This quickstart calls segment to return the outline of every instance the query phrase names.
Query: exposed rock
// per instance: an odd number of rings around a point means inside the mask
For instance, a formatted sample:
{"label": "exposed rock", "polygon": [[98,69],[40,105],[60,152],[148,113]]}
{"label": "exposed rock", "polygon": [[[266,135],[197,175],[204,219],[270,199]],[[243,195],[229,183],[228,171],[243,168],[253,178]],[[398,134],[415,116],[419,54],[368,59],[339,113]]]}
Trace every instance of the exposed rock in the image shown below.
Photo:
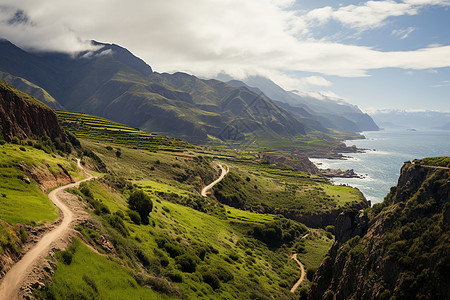
{"label": "exposed rock", "polygon": [[35,99],[23,93],[17,91],[7,86],[0,81],[0,122],[3,138],[7,141],[11,141],[14,136],[20,139],[30,138],[32,135],[41,136],[45,135],[53,139],[59,138],[65,142],[66,137],[62,129],[59,125],[57,118],[53,111],[47,106]]}
{"label": "exposed rock", "polygon": [[338,169],[331,169],[327,168],[329,169],[320,169],[320,173],[324,176],[327,177],[331,177],[350,178],[362,178],[362,176],[355,173],[353,169],[349,169],[342,171],[344,170]]}
{"label": "exposed rock", "polygon": [[[24,173],[38,183],[42,191],[45,191],[50,188],[58,186],[61,183],[67,184],[68,183],[73,182],[73,180],[69,173],[61,165],[57,165],[61,168],[61,173],[53,174],[46,166],[36,167],[31,168],[24,162],[19,162],[18,165]],[[26,178],[30,179],[27,177],[24,177],[24,182]]]}

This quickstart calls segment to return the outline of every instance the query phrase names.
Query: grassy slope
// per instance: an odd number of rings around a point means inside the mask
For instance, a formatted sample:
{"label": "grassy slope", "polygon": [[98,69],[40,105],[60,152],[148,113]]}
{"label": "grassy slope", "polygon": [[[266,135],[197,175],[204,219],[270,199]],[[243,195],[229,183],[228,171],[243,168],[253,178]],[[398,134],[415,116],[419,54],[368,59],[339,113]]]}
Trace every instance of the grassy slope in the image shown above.
{"label": "grassy slope", "polygon": [[[130,233],[130,240],[136,243],[150,259],[158,259],[155,251],[158,247],[156,240],[161,237],[170,237],[188,250],[198,244],[213,246],[219,253],[208,253],[204,262],[200,262],[199,269],[210,266],[225,266],[235,277],[229,284],[223,284],[219,291],[215,291],[207,284],[203,282],[199,273],[182,273],[182,283],[177,283],[182,292],[190,298],[206,297],[222,297],[231,298],[273,294],[282,298],[289,297],[288,289],[299,278],[299,268],[288,256],[296,249],[283,248],[270,250],[262,243],[248,236],[248,231],[256,224],[274,221],[274,215],[259,214],[240,210],[230,207],[213,204],[213,212],[205,213],[161,199],[158,195],[162,192],[175,194],[175,197],[193,197],[198,196],[203,177],[198,174],[187,181],[180,182],[173,178],[189,169],[206,169],[212,159],[221,160],[250,176],[251,180],[258,181],[258,187],[277,188],[280,181],[291,181],[306,180],[305,184],[326,184],[317,178],[309,178],[306,174],[267,166],[259,168],[257,164],[242,163],[233,153],[208,151],[204,152],[198,147],[194,153],[188,145],[184,151],[173,151],[177,146],[167,145],[162,150],[146,147],[141,144],[127,141],[129,136],[136,134],[137,130],[99,118],[71,113],[63,115],[63,123],[73,129],[67,121],[69,117],[80,125],[80,117],[86,127],[73,130],[80,138],[84,147],[93,150],[105,163],[112,173],[132,181],[159,200],[154,202],[154,210],[150,216],[155,225],[134,225],[126,215],[124,221]],[[88,185],[94,196],[109,208],[112,214],[118,211],[126,212],[127,207],[125,198],[127,194],[122,195],[103,183],[92,182]],[[314,251],[315,248],[329,248],[330,239],[325,239],[323,233],[306,240],[305,252],[298,257],[304,257],[308,264],[315,266],[322,259],[326,251]],[[169,266],[159,271],[161,276],[168,276],[179,271],[175,259],[166,253],[169,260]],[[208,183],[216,176],[214,170],[210,169],[205,172]],[[123,136],[119,139],[115,139],[114,130],[121,130]],[[82,277],[84,270],[70,269],[75,273]],[[114,154],[119,147],[121,154],[120,159]],[[238,261],[230,260],[229,255],[238,256]],[[130,268],[134,261],[125,259]],[[206,162],[198,159],[201,155]],[[96,128],[101,128],[99,135]],[[107,150],[108,145],[114,150]],[[92,132],[88,128],[95,128]]]}
{"label": "grassy slope", "polygon": [[326,211],[342,207],[362,201],[363,197],[359,191],[351,187],[337,186],[332,185],[321,177],[313,176],[287,168],[261,164],[254,160],[245,160],[229,159],[226,163],[230,166],[231,174],[215,187],[216,195],[220,198],[223,196],[225,200],[235,197],[239,203],[240,202],[244,208],[259,211],[279,212],[286,211],[294,213],[304,213],[309,214],[321,211]]}
{"label": "grassy slope", "polygon": [[[28,146],[23,146],[11,144],[6,144],[0,146],[0,217],[3,220],[11,224],[21,223],[24,224],[39,224],[53,221],[58,217],[58,212],[45,193],[40,190],[37,183],[31,179],[31,183],[27,184],[22,178],[25,176],[23,171],[18,166],[18,162],[25,162],[29,167],[38,168],[53,174],[57,174],[61,172],[60,164],[75,177],[79,176],[77,170],[75,163],[57,155],[48,154],[41,150]],[[21,146],[25,151],[20,150]]]}
{"label": "grassy slope", "polygon": [[[215,291],[201,280],[201,276],[199,272],[192,273],[186,272],[181,273],[183,283],[177,283],[184,295],[191,299],[198,298],[231,298],[248,297],[258,291],[278,295],[277,298],[289,298],[288,289],[298,278],[298,268],[294,262],[288,259],[288,250],[280,250],[270,251],[263,243],[253,240],[256,244],[251,244],[244,246],[242,242],[248,239],[245,228],[250,229],[252,224],[259,222],[270,222],[273,217],[229,208],[230,219],[220,218],[183,206],[160,199],[154,202],[154,208],[149,218],[155,225],[135,225],[128,218],[124,218],[132,240],[138,241],[137,245],[151,258],[155,258],[154,250],[158,249],[157,240],[163,237],[170,237],[174,244],[180,245],[188,252],[199,245],[207,247],[213,247],[217,253],[208,253],[205,259],[198,265],[197,270],[204,268],[212,268],[219,265],[224,267],[232,273],[235,278],[228,284],[222,284],[221,288]],[[123,198],[112,201],[109,188],[99,183],[91,182],[87,185],[96,198],[109,207],[111,212],[126,211],[127,207]],[[169,265],[161,271],[163,276],[177,271],[176,260],[166,253],[169,260]],[[73,267],[70,272],[75,272],[74,276],[81,277],[85,274],[89,274],[84,270]],[[229,259],[230,255],[234,255],[238,257],[236,261]],[[232,225],[239,218],[239,226]],[[55,281],[56,286],[61,284]],[[59,273],[58,269],[55,274]]]}
{"label": "grassy slope", "polygon": [[135,279],[130,274],[128,270],[118,264],[111,261],[107,258],[95,253],[76,238],[70,247],[73,254],[70,265],[65,264],[60,254],[58,261],[58,268],[52,279],[53,283],[50,290],[56,299],[169,299],[169,297],[155,292],[148,288],[139,286]]}

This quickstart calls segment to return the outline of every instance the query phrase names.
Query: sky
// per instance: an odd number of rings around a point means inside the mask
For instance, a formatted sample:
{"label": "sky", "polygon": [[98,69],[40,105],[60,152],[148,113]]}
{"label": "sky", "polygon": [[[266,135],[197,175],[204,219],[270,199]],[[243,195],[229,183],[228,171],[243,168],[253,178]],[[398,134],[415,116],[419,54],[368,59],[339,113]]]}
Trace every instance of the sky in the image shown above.
{"label": "sky", "polygon": [[253,74],[268,77],[287,90],[296,90],[309,95],[326,95],[344,100],[370,113],[382,109],[450,111],[450,0],[382,0],[378,1],[270,0],[94,0],[0,0],[0,36],[27,50],[40,51],[58,51],[72,53],[79,51],[93,49],[90,40],[117,44],[126,48],[149,64],[157,72],[173,72],[182,71],[203,77],[214,77],[222,72],[240,80]]}

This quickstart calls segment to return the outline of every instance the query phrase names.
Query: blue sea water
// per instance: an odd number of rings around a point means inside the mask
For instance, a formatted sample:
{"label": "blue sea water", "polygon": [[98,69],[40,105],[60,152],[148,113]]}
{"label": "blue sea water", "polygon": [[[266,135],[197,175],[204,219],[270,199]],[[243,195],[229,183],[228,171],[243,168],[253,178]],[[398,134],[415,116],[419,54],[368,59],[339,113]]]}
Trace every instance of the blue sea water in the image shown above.
{"label": "blue sea water", "polygon": [[418,158],[441,156],[450,156],[450,131],[393,131],[385,130],[374,132],[363,132],[366,139],[345,141],[348,146],[355,145],[359,148],[370,149],[363,153],[356,153],[344,154],[350,157],[344,160],[316,159],[310,159],[320,168],[345,169],[354,169],[356,173],[363,175],[365,178],[361,179],[357,178],[333,178],[334,184],[346,184],[358,188],[372,204],[382,202],[392,186],[396,186],[401,167],[405,161],[412,160]]}

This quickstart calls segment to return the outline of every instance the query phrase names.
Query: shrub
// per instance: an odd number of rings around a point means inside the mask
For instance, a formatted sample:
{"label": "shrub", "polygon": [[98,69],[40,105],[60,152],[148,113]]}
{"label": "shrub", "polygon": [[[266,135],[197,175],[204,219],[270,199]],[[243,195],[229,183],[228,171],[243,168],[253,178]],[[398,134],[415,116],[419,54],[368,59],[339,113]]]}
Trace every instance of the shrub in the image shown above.
{"label": "shrub", "polygon": [[130,234],[129,233],[122,219],[117,215],[108,215],[106,219],[107,221],[113,228],[117,229],[122,236],[126,237]]}
{"label": "shrub", "polygon": [[110,151],[114,149],[110,146],[106,146],[106,149]]}
{"label": "shrub", "polygon": [[117,150],[116,153],[115,152],[117,158],[120,158],[121,156],[121,151]]}
{"label": "shrub", "polygon": [[185,252],[183,248],[181,246],[174,244],[170,242],[166,242],[163,247],[166,252],[172,257],[177,257],[181,255]]}
{"label": "shrub", "polygon": [[174,270],[170,272],[165,276],[168,277],[171,281],[179,283],[183,281],[183,277],[182,273],[176,270]]}
{"label": "shrub", "polygon": [[219,289],[221,285],[220,282],[219,278],[214,274],[210,272],[206,272],[202,274],[203,280],[203,281],[211,286],[214,290]]}
{"label": "shrub", "polygon": [[232,273],[227,269],[221,266],[218,266],[214,272],[215,275],[223,282],[227,282],[233,279],[234,277]]}
{"label": "shrub", "polygon": [[19,149],[22,151],[26,151],[26,150],[22,145]]}
{"label": "shrub", "polygon": [[148,224],[148,214],[152,211],[153,205],[153,203],[149,196],[146,194],[141,190],[137,190],[131,194],[128,200],[129,207],[140,215],[142,223],[147,224]]}
{"label": "shrub", "polygon": [[182,272],[187,272],[191,273],[195,272],[197,266],[200,260],[197,256],[194,256],[190,254],[184,254],[177,257],[176,260],[177,266],[178,264]]}
{"label": "shrub", "polygon": [[141,223],[141,218],[140,216],[136,211],[132,210],[128,210],[127,213],[130,218],[135,224],[140,225]]}
{"label": "shrub", "polygon": [[70,265],[72,261],[72,252],[71,252],[67,250],[61,252],[61,256],[63,260],[63,263],[67,265]]}
{"label": "shrub", "polygon": [[18,137],[14,136],[11,141],[11,143],[16,144],[20,144],[20,141]]}

